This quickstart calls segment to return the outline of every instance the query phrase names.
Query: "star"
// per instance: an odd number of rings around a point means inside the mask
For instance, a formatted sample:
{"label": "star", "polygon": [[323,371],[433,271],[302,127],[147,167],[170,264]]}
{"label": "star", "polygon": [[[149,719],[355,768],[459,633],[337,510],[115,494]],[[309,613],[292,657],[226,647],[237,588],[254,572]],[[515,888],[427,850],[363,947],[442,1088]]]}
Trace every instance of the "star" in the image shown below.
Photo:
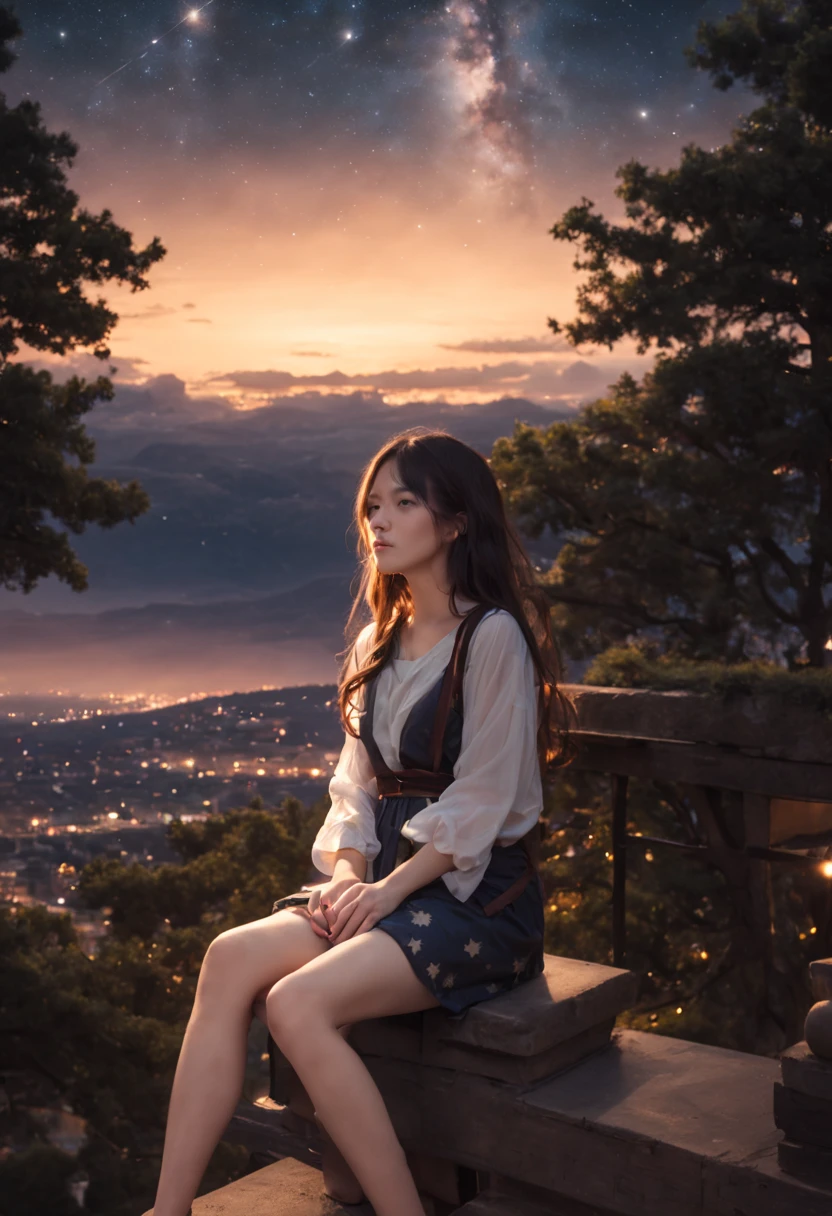
{"label": "star", "polygon": [[486,991],[493,994],[498,992],[499,988],[497,984],[493,984],[486,985]]}
{"label": "star", "polygon": [[442,986],[446,988],[450,988],[453,986],[455,978],[453,974],[449,974],[443,981]]}
{"label": "star", "polygon": [[427,972],[431,979],[436,979],[439,973],[440,969],[438,965],[431,963],[427,968]]}
{"label": "star", "polygon": [[408,943],[408,946],[412,951],[414,955],[420,950],[422,945],[421,940],[413,938],[412,937]]}
{"label": "star", "polygon": [[412,911],[411,916],[413,923],[418,926],[423,926],[428,927],[431,923],[432,917],[430,913],[420,910],[416,911]]}
{"label": "star", "polygon": [[523,969],[525,965],[525,959],[515,959],[513,962],[513,968],[515,975],[519,975],[519,974]]}
{"label": "star", "polygon": [[469,939],[468,943],[464,948],[465,952],[467,952],[472,959],[479,954],[482,943],[474,941],[473,939]]}

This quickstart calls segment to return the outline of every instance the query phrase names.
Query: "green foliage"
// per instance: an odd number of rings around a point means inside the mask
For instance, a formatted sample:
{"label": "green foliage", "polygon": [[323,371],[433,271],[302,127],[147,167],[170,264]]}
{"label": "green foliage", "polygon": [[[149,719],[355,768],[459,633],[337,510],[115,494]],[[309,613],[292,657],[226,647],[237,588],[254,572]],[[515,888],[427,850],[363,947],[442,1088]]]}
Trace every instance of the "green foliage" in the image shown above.
{"label": "green foliage", "polygon": [[[0,95],[0,412],[0,586],[29,592],[41,578],[53,574],[79,592],[87,587],[87,570],[71,549],[67,535],[44,521],[51,518],[79,535],[90,522],[108,528],[127,519],[132,522],[149,507],[149,499],[135,480],[126,485],[87,476],[96,450],[81,421],[97,400],[113,398],[112,381],[102,376],[90,384],[76,377],[57,385],[48,372],[9,362],[22,343],[33,349],[62,355],[79,347],[93,346],[96,358],[110,358],[105,339],[119,318],[100,298],[92,302],[84,293],[84,283],[128,283],[133,292],[148,288],[147,271],[166,254],[157,237],[143,250],[134,249],[130,233],[115,224],[108,209],[97,216],[78,208],[79,197],[67,187],[66,169],[72,165],[79,149],[66,132],[53,135],[42,125],[40,105],[26,98],[13,107]],[[23,33],[14,13],[0,6],[0,71],[7,71],[17,57],[8,45]]]}
{"label": "green foliage", "polygon": [[[54,916],[41,907],[0,909],[0,1069],[5,1075],[11,1107],[0,1123],[0,1141],[29,1145],[44,1156],[43,1178],[29,1178],[28,1158],[15,1154],[0,1163],[0,1193],[14,1195],[17,1207],[0,1207],[3,1216],[39,1211],[75,1213],[65,1187],[68,1175],[81,1167],[90,1180],[85,1209],[108,1216],[137,1216],[153,1204],[169,1095],[182,1036],[192,1006],[201,962],[208,944],[221,930],[269,915],[274,898],[297,889],[308,876],[310,845],[324,816],[328,797],[308,808],[288,797],[280,808],[235,810],[201,823],[172,823],[168,837],[184,861],[152,870],[103,859],[96,859],[81,872],[78,891],[89,907],[108,907],[111,929],[93,960],[80,949],[68,914]],[[46,1146],[28,1111],[63,1106],[87,1121],[88,1142],[75,1159]],[[203,1190],[212,1190],[244,1172],[249,1157],[242,1148],[220,1144],[203,1182]],[[35,1192],[50,1199],[29,1202]]]}
{"label": "green foliage", "polygon": [[20,1152],[9,1156],[0,1162],[0,1186],[2,1197],[0,1211],[3,1216],[34,1216],[34,1214],[47,1213],[51,1216],[78,1216],[83,1210],[70,1194],[67,1184],[76,1169],[76,1163],[70,1155],[49,1145],[34,1144]]}
{"label": "green foliage", "polygon": [[150,507],[149,499],[136,480],[123,485],[115,481],[89,477],[87,467],[94,461],[95,445],[84,430],[82,419],[98,399],[110,400],[114,394],[112,383],[102,376],[89,385],[75,376],[63,384],[54,384],[50,373],[8,362],[0,370],[0,585],[29,592],[39,579],[54,573],[78,592],[87,588],[87,569],[72,551],[67,535],[45,522],[46,517],[58,521],[77,535],[91,522],[108,529],[125,520],[132,522]]}
{"label": "green foliage", "polygon": [[[638,1004],[620,1018],[623,1025],[739,1050],[766,1053],[795,1040],[811,1000],[807,979],[809,960],[828,955],[832,947],[828,880],[785,868],[774,872],[772,892],[777,969],[789,994],[780,1006],[766,1009],[763,969],[740,931],[732,893],[720,871],[667,846],[630,845],[627,852],[626,965],[642,976]],[[551,830],[544,846],[542,868],[547,895],[546,948],[552,953],[612,964],[612,852],[609,780],[603,776],[566,769],[546,811]],[[660,782],[630,781],[627,832],[641,836],[691,843],[680,794]]]}
{"label": "green foliage", "polygon": [[604,687],[644,688],[659,691],[682,690],[719,697],[727,701],[742,697],[776,697],[781,707],[794,706],[832,717],[832,669],[789,672],[775,665],[760,662],[732,664],[716,662],[695,662],[666,655],[648,656],[641,647],[612,647],[595,658],[583,677],[583,683]]}
{"label": "green foliage", "polygon": [[550,232],[581,247],[574,266],[586,274],[577,294],[580,317],[566,326],[551,318],[550,327],[573,342],[607,345],[631,336],[642,353],[654,342],[660,354],[640,384],[626,374],[570,422],[539,429],[516,423],[514,436],[497,441],[491,461],[513,511],[533,537],[548,525],[565,540],[557,562],[547,580],[563,645],[577,658],[644,636],[668,652],[697,659],[765,659],[787,666],[823,667],[832,626],[832,248],[828,201],[832,192],[832,64],[832,9],[827,5],[754,2],[719,26],[700,25],[696,57],[723,87],[727,78],[747,81],[764,94],[764,104],[741,121],[728,142],[710,151],[688,144],[677,167],[661,172],[632,161],[617,170],[627,222],[616,226],[595,213],[588,198],[566,212]]}
{"label": "green foliage", "polygon": [[177,945],[212,937],[223,928],[251,920],[271,909],[270,898],[296,890],[308,873],[310,848],[322,816],[305,814],[297,799],[288,798],[276,813],[259,810],[231,811],[198,823],[173,822],[169,832],[170,843],[183,859],[183,865],[161,865],[151,870],[137,863],[129,866],[100,856],[83,869],[78,885],[79,894],[89,907],[108,907],[114,939],[148,941],[158,936]]}

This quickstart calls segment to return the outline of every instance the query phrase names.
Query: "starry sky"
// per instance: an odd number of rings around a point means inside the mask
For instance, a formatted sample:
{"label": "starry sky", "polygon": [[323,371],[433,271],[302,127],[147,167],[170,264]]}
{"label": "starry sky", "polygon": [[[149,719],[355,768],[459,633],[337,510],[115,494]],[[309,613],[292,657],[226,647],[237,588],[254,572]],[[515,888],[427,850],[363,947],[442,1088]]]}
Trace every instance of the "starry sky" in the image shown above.
{"label": "starry sky", "polygon": [[[572,267],[575,250],[552,239],[547,229],[585,195],[609,218],[622,216],[614,192],[616,167],[634,157],[654,167],[670,167],[689,141],[711,147],[723,142],[752,99],[737,90],[720,93],[682,57],[701,18],[717,19],[738,5],[664,0],[309,0],[305,3],[217,0],[191,7],[176,0],[41,0],[17,11],[24,28],[16,63],[1,82],[11,105],[24,96],[39,100],[48,129],[68,131],[80,146],[69,182],[91,212],[108,207],[140,248],[156,235],[169,250],[142,294],[110,286],[99,291],[121,317],[109,340],[121,382],[139,385],[163,376],[194,400],[212,396],[244,409],[296,395],[371,392],[392,406],[416,401],[485,402],[511,396],[557,407],[598,393],[626,366],[638,374],[652,361],[627,346],[576,351],[548,331],[546,318],[571,319],[579,277]],[[102,371],[95,360],[65,359],[63,367]]]}

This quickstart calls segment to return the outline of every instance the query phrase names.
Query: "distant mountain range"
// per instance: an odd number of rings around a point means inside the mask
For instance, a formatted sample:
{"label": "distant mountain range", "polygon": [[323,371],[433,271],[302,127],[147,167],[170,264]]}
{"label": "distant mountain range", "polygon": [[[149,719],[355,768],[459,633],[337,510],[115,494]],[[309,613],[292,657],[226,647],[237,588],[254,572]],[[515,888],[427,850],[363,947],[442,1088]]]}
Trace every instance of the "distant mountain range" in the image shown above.
{"label": "distant mountain range", "polygon": [[[95,407],[87,425],[97,444],[96,476],[140,481],[153,501],[150,511],[136,522],[105,531],[94,527],[71,543],[90,570],[90,590],[78,595],[51,578],[29,595],[0,591],[0,691],[43,693],[62,688],[77,694],[148,691],[177,695],[334,680],[356,569],[356,539],[351,524],[354,495],[362,468],[381,444],[398,431],[415,425],[445,429],[488,457],[498,437],[512,433],[516,419],[542,427],[575,411],[553,411],[525,400],[508,398],[482,405],[425,404],[391,407],[372,394],[277,399],[260,409],[234,412],[220,399],[192,400],[175,377],[167,376],[140,387],[119,385],[114,400]],[[546,535],[528,546],[536,561],[552,560],[559,545]]]}
{"label": "distant mountain range", "polygon": [[39,695],[57,689],[91,697],[109,691],[121,693],[139,692],[181,696],[260,687],[335,682],[345,644],[344,629],[351,603],[347,578],[320,578],[292,591],[253,600],[221,601],[196,605],[161,603],[89,613],[36,614],[17,609],[0,613],[0,689]]}

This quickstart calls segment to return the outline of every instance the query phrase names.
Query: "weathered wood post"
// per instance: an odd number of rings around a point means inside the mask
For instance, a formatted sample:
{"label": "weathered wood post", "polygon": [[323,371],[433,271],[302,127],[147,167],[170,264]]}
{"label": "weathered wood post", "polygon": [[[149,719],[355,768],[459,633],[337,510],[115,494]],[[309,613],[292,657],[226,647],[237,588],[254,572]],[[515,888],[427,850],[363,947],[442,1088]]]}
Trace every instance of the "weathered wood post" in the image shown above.
{"label": "weathered wood post", "polygon": [[614,774],[611,779],[612,783],[612,841],[613,863],[612,924],[613,966],[623,967],[626,948],[626,876],[627,854],[627,811],[628,777],[624,775]]}

